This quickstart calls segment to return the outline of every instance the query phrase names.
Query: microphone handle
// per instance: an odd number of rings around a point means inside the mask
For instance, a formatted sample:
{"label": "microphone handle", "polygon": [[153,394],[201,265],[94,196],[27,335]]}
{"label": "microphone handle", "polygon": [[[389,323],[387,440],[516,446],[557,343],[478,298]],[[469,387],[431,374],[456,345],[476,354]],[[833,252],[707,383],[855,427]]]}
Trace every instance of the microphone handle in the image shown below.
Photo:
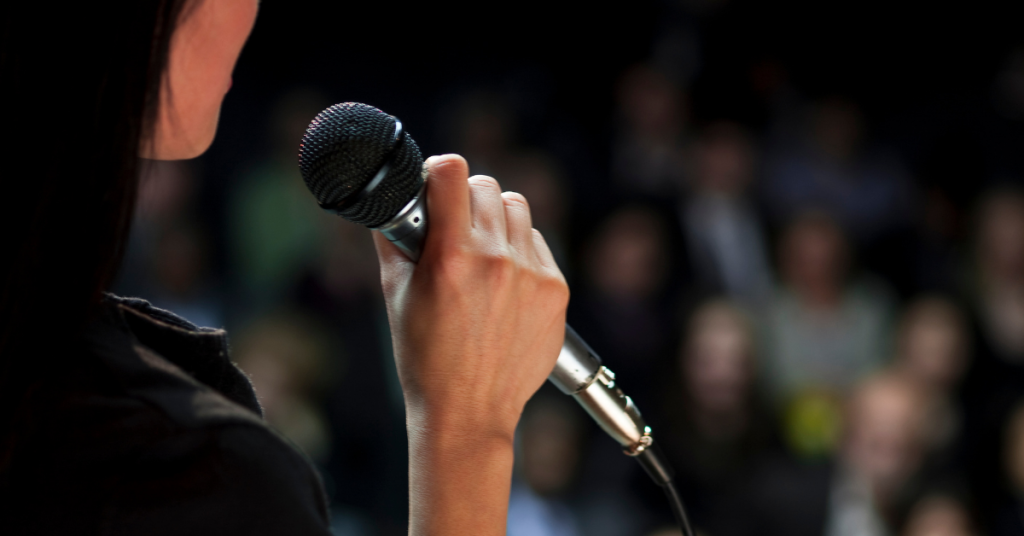
{"label": "microphone handle", "polygon": [[[564,342],[554,369],[548,379],[564,393],[573,396],[602,428],[623,447],[626,454],[636,456],[645,451],[653,442],[650,428],[646,425],[632,400],[617,387],[614,372],[601,364],[600,358],[576,333],[570,326],[566,325]],[[374,229],[379,231],[414,261],[419,260],[427,229],[427,218],[425,188],[425,183],[414,198],[390,221]]]}

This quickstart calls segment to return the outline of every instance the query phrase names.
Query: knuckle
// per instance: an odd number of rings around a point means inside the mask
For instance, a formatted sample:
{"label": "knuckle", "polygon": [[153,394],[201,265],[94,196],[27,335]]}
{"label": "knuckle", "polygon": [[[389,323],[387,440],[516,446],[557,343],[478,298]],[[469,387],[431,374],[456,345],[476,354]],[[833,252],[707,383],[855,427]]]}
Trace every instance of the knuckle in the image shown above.
{"label": "knuckle", "polygon": [[488,271],[493,273],[503,278],[511,275],[517,271],[517,263],[513,256],[507,252],[502,251],[485,254],[484,261]]}
{"label": "knuckle", "polygon": [[556,297],[560,304],[566,305],[569,301],[570,293],[569,287],[564,278],[559,276],[560,277],[553,277],[549,280],[552,282],[553,289],[552,292]]}
{"label": "knuckle", "polygon": [[448,284],[457,284],[464,281],[469,271],[468,267],[471,266],[472,252],[462,245],[455,243],[445,243],[441,245],[439,254],[437,258],[437,262],[433,263],[431,271],[436,278]]}
{"label": "knuckle", "polygon": [[563,305],[568,303],[569,295],[569,287],[566,281],[560,273],[546,270],[541,273],[539,283],[545,295],[549,296],[555,302]]}
{"label": "knuckle", "polygon": [[502,193],[502,197],[506,204],[511,206],[520,205],[528,209],[529,205],[528,201],[525,196],[517,192],[508,191]]}
{"label": "knuckle", "polygon": [[477,175],[469,178],[470,187],[481,188],[488,190],[492,190],[501,193],[501,187],[497,180],[492,177],[483,175]]}

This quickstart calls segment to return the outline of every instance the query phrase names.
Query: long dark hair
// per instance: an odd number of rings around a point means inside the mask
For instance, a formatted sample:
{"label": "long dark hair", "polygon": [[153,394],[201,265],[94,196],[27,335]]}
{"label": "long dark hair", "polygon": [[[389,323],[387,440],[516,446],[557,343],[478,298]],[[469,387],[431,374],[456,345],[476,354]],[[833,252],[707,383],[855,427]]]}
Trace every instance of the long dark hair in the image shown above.
{"label": "long dark hair", "polygon": [[88,2],[6,2],[0,9],[0,127],[5,132],[0,147],[0,242],[5,260],[0,263],[0,438],[4,436],[5,420],[25,386],[65,360],[120,264],[135,204],[140,144],[145,142],[156,113],[173,31],[185,0],[99,0]]}

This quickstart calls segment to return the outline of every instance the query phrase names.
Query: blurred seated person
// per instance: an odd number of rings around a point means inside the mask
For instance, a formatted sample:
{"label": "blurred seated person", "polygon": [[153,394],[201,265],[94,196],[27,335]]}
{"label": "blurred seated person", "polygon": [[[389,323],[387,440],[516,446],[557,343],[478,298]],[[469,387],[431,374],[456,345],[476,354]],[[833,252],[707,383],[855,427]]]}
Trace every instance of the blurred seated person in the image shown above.
{"label": "blurred seated person", "polygon": [[975,234],[973,242],[973,277],[968,291],[975,323],[974,358],[965,378],[964,399],[966,410],[965,435],[967,439],[966,452],[972,484],[972,492],[977,498],[980,520],[993,518],[997,505],[1004,501],[1007,493],[1003,469],[999,461],[1005,427],[1024,390],[1024,267],[1024,193],[1015,188],[1003,187],[988,192],[978,203]]}
{"label": "blurred seated person", "polygon": [[926,400],[915,384],[898,375],[882,374],[863,381],[852,391],[846,404],[844,422],[836,455],[827,463],[812,464],[781,458],[766,462],[751,481],[744,519],[746,534],[764,536],[886,536],[892,533],[905,512],[920,474],[928,429]]}
{"label": "blurred seated person", "polygon": [[742,482],[748,477],[754,461],[768,445],[772,422],[757,396],[755,375],[758,368],[753,329],[749,319],[730,301],[718,299],[702,303],[688,319],[684,340],[677,357],[678,368],[664,391],[669,404],[665,411],[667,424],[661,432],[664,438],[662,445],[677,474],[676,480],[694,526],[717,536],[736,534],[736,494]]}
{"label": "blurred seated person", "polygon": [[929,296],[917,299],[907,306],[898,329],[894,371],[916,384],[929,400],[930,419],[935,436],[930,438],[930,449],[934,462],[945,465],[960,462],[952,458],[959,455],[959,441],[963,433],[964,417],[960,397],[960,385],[970,358],[970,344],[968,328],[964,315],[958,307],[947,299],[937,296]]}
{"label": "blurred seated person", "polygon": [[639,407],[653,407],[655,400],[644,403],[645,397],[653,397],[653,377],[671,353],[672,312],[675,305],[671,285],[673,274],[671,229],[664,214],[653,205],[633,204],[617,209],[599,225],[585,252],[585,285],[574,295],[570,313],[570,324],[598,351],[609,367],[624,378]]}
{"label": "blurred seated person", "polygon": [[916,502],[905,521],[901,536],[972,536],[976,534],[967,508],[961,500],[954,496],[945,494],[931,494]]}
{"label": "blurred seated person", "polygon": [[568,499],[574,482],[581,455],[583,429],[579,409],[569,401],[541,395],[530,401],[519,426],[518,449],[516,463],[517,476],[514,480],[510,497],[507,535],[512,536],[582,536],[578,514],[570,507]]}
{"label": "blurred seated person", "polygon": [[850,273],[850,249],[844,233],[832,219],[824,214],[812,212],[802,215],[790,223],[782,235],[778,261],[782,285],[763,314],[765,373],[769,394],[783,413],[786,439],[791,448],[800,455],[819,456],[829,451],[837,438],[840,399],[855,382],[878,369],[887,354],[887,336],[891,307],[887,292],[878,282],[865,278],[853,278]]}
{"label": "blurred seated person", "polygon": [[1013,412],[1006,426],[1001,463],[1003,470],[1001,476],[1009,485],[1010,493],[1000,501],[991,532],[992,536],[1024,536],[1024,404],[1020,404]]}
{"label": "blurred seated person", "polygon": [[621,77],[617,89],[618,122],[611,152],[611,171],[613,184],[618,191],[636,195],[646,195],[669,199],[673,199],[681,193],[685,178],[685,153],[688,143],[688,108],[684,92],[664,74],[647,65],[634,65]]}
{"label": "blurred seated person", "polygon": [[694,170],[689,194],[682,207],[681,219],[697,284],[710,291],[723,294],[749,305],[760,306],[770,296],[773,284],[763,225],[748,193],[755,174],[755,150],[750,135],[738,125],[727,122],[717,122],[704,129],[694,149]]}
{"label": "blurred seated person", "polygon": [[982,326],[982,335],[994,357],[1008,364],[1024,365],[1024,193],[1014,189],[1003,189],[990,192],[980,204],[975,242],[975,278],[972,290]]}
{"label": "blurred seated person", "polygon": [[[237,298],[244,306],[237,307],[240,315],[266,313],[284,301],[298,280],[315,260],[318,249],[329,237],[337,218],[316,207],[311,201],[296,164],[296,142],[301,140],[311,118],[332,102],[315,89],[297,88],[288,92],[275,103],[267,130],[268,145],[272,148],[260,160],[249,166],[233,185],[228,200],[227,224],[230,242],[229,266],[238,282]],[[249,322],[255,318],[242,318]]]}
{"label": "blurred seated person", "polygon": [[158,233],[149,269],[153,277],[148,293],[155,305],[182,313],[199,326],[224,327],[224,297],[209,273],[209,249],[206,231],[196,226],[178,223],[163,229]]}
{"label": "blurred seated person", "polygon": [[762,192],[764,200],[776,222],[785,222],[810,209],[827,210],[858,244],[865,245],[906,223],[911,199],[909,181],[899,160],[892,155],[865,149],[866,125],[862,111],[854,102],[841,97],[830,97],[814,103],[809,109],[803,134],[789,146],[780,148],[769,158]]}
{"label": "blurred seated person", "polygon": [[324,413],[320,405],[322,396],[332,380],[332,370],[327,339],[313,327],[315,323],[311,318],[291,312],[265,316],[243,330],[234,346],[234,358],[236,363],[249,377],[268,423],[299,447],[312,461],[322,464],[330,454],[331,438]]}

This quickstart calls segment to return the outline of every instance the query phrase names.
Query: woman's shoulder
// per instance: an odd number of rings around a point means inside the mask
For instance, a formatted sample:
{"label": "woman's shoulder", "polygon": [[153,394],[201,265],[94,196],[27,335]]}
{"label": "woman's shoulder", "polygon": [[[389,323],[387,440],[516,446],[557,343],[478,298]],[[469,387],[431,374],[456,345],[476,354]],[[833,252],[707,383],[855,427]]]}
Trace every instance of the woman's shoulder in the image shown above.
{"label": "woman's shoulder", "polygon": [[229,359],[227,335],[222,329],[198,327],[171,313],[153,306],[144,300],[108,295],[102,311],[90,326],[86,338],[87,350],[125,395],[141,400],[159,410],[177,425],[185,427],[202,427],[224,423],[247,423],[263,426],[262,413],[249,379]]}
{"label": "woman's shoulder", "polygon": [[[62,365],[29,391],[18,413],[8,462],[0,473],[0,518],[12,516],[14,526],[71,534],[103,527],[102,533],[131,534],[245,534],[327,533],[326,503],[317,473],[289,443],[265,424],[248,379],[228,360],[224,331],[199,328],[141,301],[108,297],[98,318],[88,328],[81,354],[62,361]],[[296,533],[280,523],[300,529]],[[46,515],[57,510],[67,514]]]}

